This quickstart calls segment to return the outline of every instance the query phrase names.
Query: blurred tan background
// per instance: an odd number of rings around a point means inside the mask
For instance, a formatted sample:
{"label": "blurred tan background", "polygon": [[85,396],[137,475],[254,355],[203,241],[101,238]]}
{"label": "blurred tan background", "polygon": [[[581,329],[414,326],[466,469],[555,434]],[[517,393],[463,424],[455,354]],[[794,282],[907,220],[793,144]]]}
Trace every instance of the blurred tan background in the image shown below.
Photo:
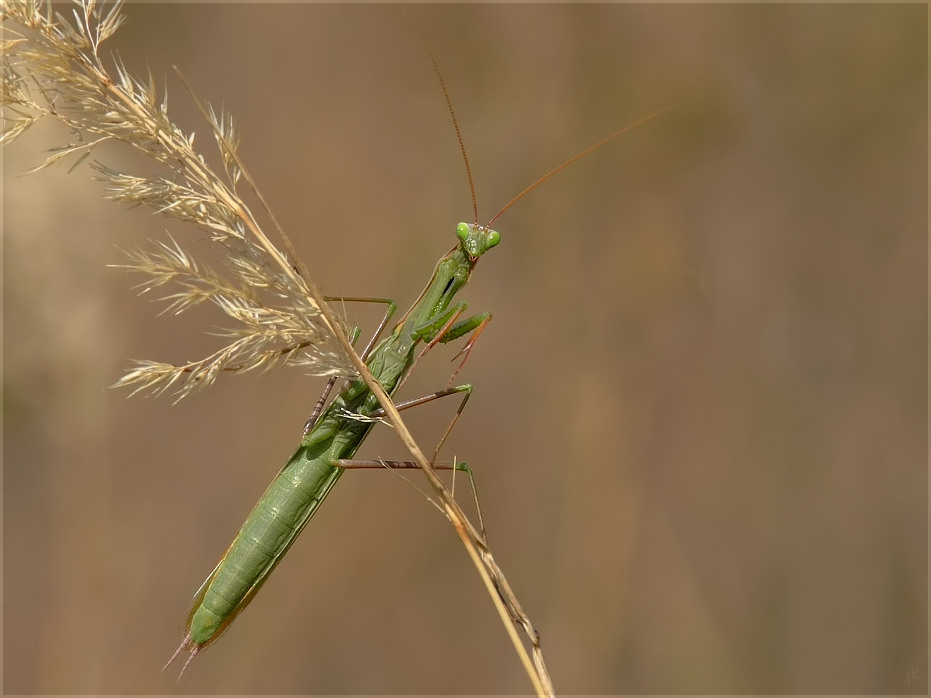
{"label": "blurred tan background", "polygon": [[[411,6],[402,17],[389,6],[129,5],[128,22],[111,44],[132,72],[168,80],[172,114],[213,158],[212,141],[170,66],[178,65],[198,94],[238,116],[244,157],[318,283],[327,293],[414,298],[472,206],[456,141],[430,62],[408,19],[424,28],[442,66],[470,154],[483,220],[542,173],[608,133],[660,107],[678,106],[545,183],[496,222],[504,241],[480,265],[463,297],[495,317],[461,376],[477,390],[446,451],[474,465],[493,549],[542,637],[556,688],[564,693],[925,693],[927,689],[927,8],[923,6]],[[158,672],[178,643],[188,601],[294,445],[322,384],[291,369],[263,378],[233,377],[180,403],[106,390],[134,357],[181,361],[207,354],[217,341],[201,332],[221,319],[207,311],[174,318],[130,290],[140,279],[106,267],[120,261],[116,247],[171,233],[197,247],[204,235],[173,222],[101,201],[87,166],[19,176],[68,134],[41,125],[4,152],[4,689],[6,693],[505,693],[531,690],[476,576],[448,524],[414,490],[385,472],[348,474],[246,613],[176,684],[176,671]],[[423,362],[404,395],[421,395],[446,383],[454,351],[438,351]],[[423,446],[435,443],[454,406],[439,404],[410,416]],[[385,432],[363,449],[369,457],[403,457],[398,440]],[[112,164],[128,164],[117,147],[97,154]],[[354,315],[374,327],[372,312]]]}

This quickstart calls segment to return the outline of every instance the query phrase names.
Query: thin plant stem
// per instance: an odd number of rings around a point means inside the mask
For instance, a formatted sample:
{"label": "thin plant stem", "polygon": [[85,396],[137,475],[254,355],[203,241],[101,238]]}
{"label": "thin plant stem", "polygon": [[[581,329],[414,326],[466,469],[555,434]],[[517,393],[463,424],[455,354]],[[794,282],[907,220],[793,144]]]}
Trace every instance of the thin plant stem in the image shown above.
{"label": "thin plant stem", "polygon": [[[537,695],[555,695],[538,635],[484,540],[466,516],[412,436],[394,404],[351,345],[348,324],[333,310],[305,269],[237,152],[238,138],[231,117],[195,101],[213,131],[225,171],[220,177],[194,148],[194,134],[186,135],[168,117],[166,94],[159,102],[155,80],[138,81],[118,61],[114,78],[99,59],[99,48],[123,23],[122,2],[105,3],[87,0],[76,1],[71,24],[45,4],[22,0],[5,0],[0,9],[0,21],[12,20],[23,28],[22,34],[6,29],[1,45],[3,126],[0,143],[5,144],[20,136],[44,115],[62,122],[75,134],[75,140],[53,151],[36,171],[70,157],[87,158],[102,142],[120,141],[167,169],[167,175],[134,175],[94,163],[93,168],[106,186],[106,197],[128,204],[144,204],[165,215],[206,229],[225,254],[221,270],[197,260],[178,241],[156,242],[147,250],[128,250],[124,267],[148,276],[143,292],[171,283],[180,289],[163,297],[167,311],[177,314],[207,301],[217,306],[236,324],[220,332],[230,343],[203,359],[181,365],[139,361],[114,386],[163,393],[170,390],[180,399],[210,384],[223,372],[266,370],[292,364],[318,376],[359,376],[378,399],[387,419],[428,480],[443,511],[459,537],[484,584]],[[241,177],[249,184],[279,235],[285,252],[278,250],[236,190]],[[521,625],[532,647],[529,655],[514,625]]]}

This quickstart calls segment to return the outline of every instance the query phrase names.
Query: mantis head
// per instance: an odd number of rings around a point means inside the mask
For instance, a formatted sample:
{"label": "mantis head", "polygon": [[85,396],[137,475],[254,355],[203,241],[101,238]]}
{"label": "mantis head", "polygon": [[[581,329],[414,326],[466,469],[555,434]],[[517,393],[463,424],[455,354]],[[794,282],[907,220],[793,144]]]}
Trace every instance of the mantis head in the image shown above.
{"label": "mantis head", "polygon": [[462,248],[473,261],[500,242],[500,233],[488,227],[473,223],[460,222],[457,226],[456,231]]}

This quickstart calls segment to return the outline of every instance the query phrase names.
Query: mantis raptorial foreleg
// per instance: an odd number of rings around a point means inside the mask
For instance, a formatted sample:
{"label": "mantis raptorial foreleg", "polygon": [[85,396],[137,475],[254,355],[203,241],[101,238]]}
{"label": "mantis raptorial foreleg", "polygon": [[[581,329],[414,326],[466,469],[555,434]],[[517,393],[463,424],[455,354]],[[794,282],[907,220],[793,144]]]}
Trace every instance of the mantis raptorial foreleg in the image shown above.
{"label": "mantis raptorial foreleg", "polygon": [[[426,343],[414,363],[415,364],[431,349],[439,343],[447,343],[466,335],[471,332],[472,336],[463,348],[454,356],[453,360],[465,354],[459,365],[447,381],[448,389],[464,366],[468,358],[475,341],[491,320],[492,314],[488,312],[477,314],[459,322],[455,321],[465,310],[468,304],[461,302],[456,305],[448,312],[440,317],[433,323],[417,328],[416,332]],[[406,380],[406,376],[401,383],[402,387]]]}
{"label": "mantis raptorial foreleg", "polygon": [[[490,321],[492,316],[490,312],[486,312],[472,317],[462,323],[453,326],[450,331],[452,333],[460,332],[455,336],[461,336],[467,332],[471,331],[472,333],[467,342],[460,350],[453,359],[463,356],[462,360],[457,368],[450,377],[447,383],[447,387],[454,381],[464,366],[476,341]],[[466,325],[471,325],[466,329],[458,330]],[[449,341],[447,338],[440,341]]]}

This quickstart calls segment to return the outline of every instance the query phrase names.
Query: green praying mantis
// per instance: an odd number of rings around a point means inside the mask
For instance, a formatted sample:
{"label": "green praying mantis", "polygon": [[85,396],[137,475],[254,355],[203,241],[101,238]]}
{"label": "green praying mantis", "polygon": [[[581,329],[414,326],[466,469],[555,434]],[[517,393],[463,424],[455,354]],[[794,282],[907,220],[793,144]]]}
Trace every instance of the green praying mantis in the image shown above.
{"label": "green praying mantis", "polygon": [[[253,509],[226,553],[195,595],[184,638],[169,664],[183,651],[190,651],[185,668],[203,647],[216,639],[253,597],[345,471],[378,417],[384,415],[375,396],[361,380],[351,380],[322,413],[311,416],[298,448]],[[479,258],[500,242],[500,234],[489,227],[461,222],[457,227],[458,244],[440,260],[421,296],[387,338],[362,355],[373,375],[389,395],[393,395],[415,363],[419,345],[451,341],[470,333],[475,337],[492,317],[488,312],[456,322],[467,306],[463,301],[453,305],[454,296],[465,286]],[[463,392],[467,401],[471,388],[465,384],[439,392],[436,396]],[[392,303],[385,318],[391,317]],[[326,392],[318,404],[324,404]]]}

